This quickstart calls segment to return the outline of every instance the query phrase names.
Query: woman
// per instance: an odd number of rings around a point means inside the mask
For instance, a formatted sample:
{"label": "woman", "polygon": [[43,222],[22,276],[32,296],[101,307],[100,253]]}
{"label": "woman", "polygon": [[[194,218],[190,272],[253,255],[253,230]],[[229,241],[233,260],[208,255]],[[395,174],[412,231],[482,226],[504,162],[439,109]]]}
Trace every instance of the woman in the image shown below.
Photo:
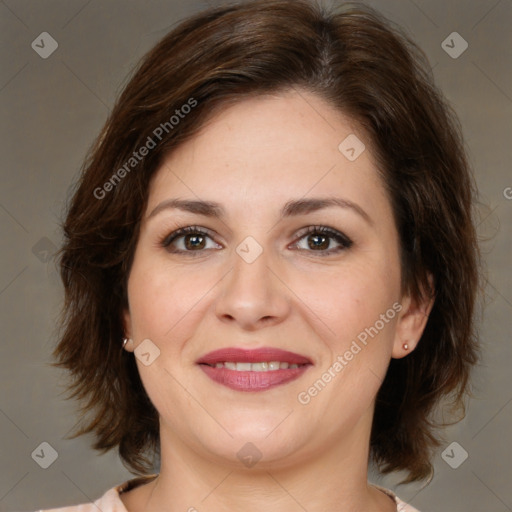
{"label": "woman", "polygon": [[[478,359],[473,313],[478,283],[478,252],[472,215],[474,189],[456,119],[432,83],[427,62],[414,44],[371,9],[359,7],[327,12],[307,1],[261,0],[205,11],[181,23],[146,56],[120,98],[89,156],[67,213],[60,264],[66,294],[62,336],[54,352],[59,364],[72,372],[71,395],[81,401],[88,420],[76,434],[95,433],[97,450],[117,448],[125,465],[139,477],[109,490],[94,503],[78,510],[138,512],[198,510],[415,511],[389,490],[367,483],[369,461],[385,472],[407,471],[406,482],[425,479],[432,473],[431,455],[439,443],[433,411],[448,396],[455,409],[463,407],[470,370]],[[155,457],[160,460],[159,473],[154,473]]]}

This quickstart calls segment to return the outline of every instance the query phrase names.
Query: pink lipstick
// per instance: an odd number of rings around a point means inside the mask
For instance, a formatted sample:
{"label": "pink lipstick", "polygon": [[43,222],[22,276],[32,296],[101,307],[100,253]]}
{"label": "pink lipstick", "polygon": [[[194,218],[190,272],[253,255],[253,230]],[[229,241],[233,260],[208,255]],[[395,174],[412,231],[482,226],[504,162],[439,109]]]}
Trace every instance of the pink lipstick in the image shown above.
{"label": "pink lipstick", "polygon": [[238,391],[263,391],[287,383],[300,377],[312,364],[311,360],[304,356],[291,352],[267,347],[253,350],[247,350],[235,348],[220,349],[209,353],[199,359],[197,363],[207,376],[216,382]]}

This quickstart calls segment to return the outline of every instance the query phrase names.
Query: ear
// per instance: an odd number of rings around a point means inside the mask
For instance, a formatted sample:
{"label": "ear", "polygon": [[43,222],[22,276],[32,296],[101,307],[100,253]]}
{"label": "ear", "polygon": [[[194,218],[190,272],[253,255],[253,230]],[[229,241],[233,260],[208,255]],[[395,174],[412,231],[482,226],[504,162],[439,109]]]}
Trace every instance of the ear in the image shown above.
{"label": "ear", "polygon": [[124,337],[128,339],[128,341],[124,347],[124,349],[130,352],[134,352],[134,344],[132,336],[131,316],[128,308],[124,309],[122,314],[123,318]]}
{"label": "ear", "polygon": [[[435,298],[432,275],[430,273],[428,277],[430,290],[426,291],[422,290],[423,300],[418,300],[414,299],[408,295],[404,296],[401,302],[402,308],[399,314],[396,326],[395,337],[392,353],[392,357],[397,359],[405,357],[415,349],[423,333],[433,306]],[[404,348],[405,343],[408,348]]]}

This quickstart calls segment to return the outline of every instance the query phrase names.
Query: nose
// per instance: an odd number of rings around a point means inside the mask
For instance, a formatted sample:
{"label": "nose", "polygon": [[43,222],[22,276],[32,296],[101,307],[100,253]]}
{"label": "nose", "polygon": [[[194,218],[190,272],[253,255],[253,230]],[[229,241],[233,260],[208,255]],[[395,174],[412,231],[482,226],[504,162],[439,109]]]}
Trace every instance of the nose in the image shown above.
{"label": "nose", "polygon": [[255,260],[250,263],[243,259],[237,252],[233,250],[232,269],[223,280],[216,302],[215,310],[218,318],[224,322],[238,325],[242,329],[251,331],[282,322],[289,315],[290,307],[290,293],[268,255],[264,250]]}

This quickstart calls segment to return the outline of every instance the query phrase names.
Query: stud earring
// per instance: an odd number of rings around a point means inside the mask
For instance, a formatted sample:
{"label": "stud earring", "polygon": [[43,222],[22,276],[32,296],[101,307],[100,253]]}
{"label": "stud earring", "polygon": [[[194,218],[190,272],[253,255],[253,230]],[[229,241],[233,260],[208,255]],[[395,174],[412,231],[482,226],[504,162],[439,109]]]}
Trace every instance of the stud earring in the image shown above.
{"label": "stud earring", "polygon": [[125,348],[129,340],[128,338],[123,338],[123,348]]}
{"label": "stud earring", "polygon": [[407,343],[404,343],[402,346],[404,350],[408,350],[409,347]]}

